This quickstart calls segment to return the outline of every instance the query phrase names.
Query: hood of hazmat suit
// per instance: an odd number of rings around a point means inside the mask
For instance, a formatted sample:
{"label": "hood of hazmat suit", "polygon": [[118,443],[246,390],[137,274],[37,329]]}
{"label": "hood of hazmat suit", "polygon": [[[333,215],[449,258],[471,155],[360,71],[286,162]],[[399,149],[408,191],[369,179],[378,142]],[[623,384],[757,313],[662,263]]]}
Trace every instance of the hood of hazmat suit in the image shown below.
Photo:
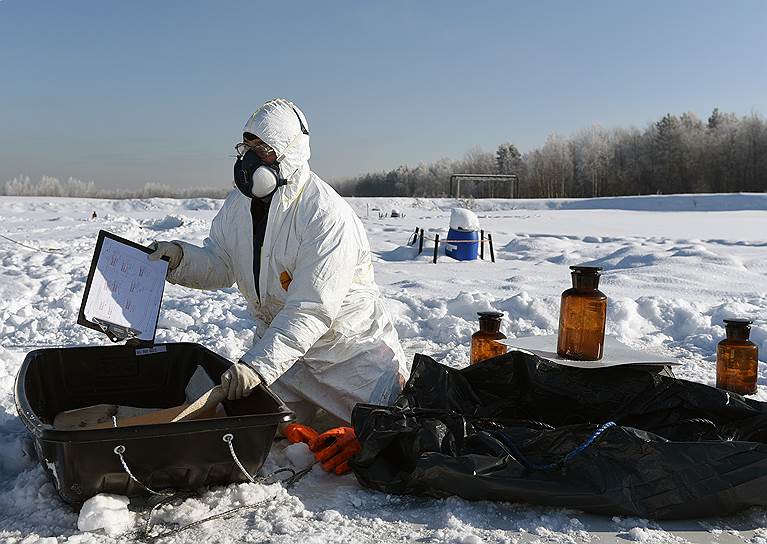
{"label": "hood of hazmat suit", "polygon": [[240,359],[251,365],[285,402],[307,401],[348,422],[355,403],[388,404],[399,391],[398,374],[408,379],[409,371],[392,321],[375,284],[369,244],[362,223],[345,200],[308,168],[310,153],[308,126],[302,111],[288,100],[276,99],[263,104],[249,119],[242,131],[255,134],[274,149],[278,156],[280,174],[288,181],[272,195],[261,255],[259,277],[254,279],[253,252],[253,227],[249,199],[236,189],[230,193],[213,221],[203,247],[181,242],[185,254],[178,268],[169,273],[168,282],[204,289],[227,288],[237,283],[257,324],[253,345]]}

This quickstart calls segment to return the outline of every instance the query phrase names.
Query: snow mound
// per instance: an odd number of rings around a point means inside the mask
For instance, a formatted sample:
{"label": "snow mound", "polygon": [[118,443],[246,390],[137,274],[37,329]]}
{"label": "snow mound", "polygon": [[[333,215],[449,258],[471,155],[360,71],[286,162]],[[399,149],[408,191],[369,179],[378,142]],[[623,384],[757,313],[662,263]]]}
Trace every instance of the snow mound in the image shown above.
{"label": "snow mound", "polygon": [[158,328],[171,329],[175,328],[183,330],[194,325],[195,322],[193,317],[182,311],[175,309],[169,309],[161,312],[158,322]]}
{"label": "snow mound", "polygon": [[469,231],[476,231],[480,229],[479,219],[473,211],[462,208],[453,208],[451,211],[450,224],[450,228],[454,230]]}
{"label": "snow mound", "polygon": [[183,217],[172,215],[168,215],[160,219],[144,221],[141,225],[145,228],[158,231],[169,230],[181,227],[185,222]]}
{"label": "snow mound", "polygon": [[202,210],[219,210],[223,202],[222,200],[207,198],[193,198],[193,199],[182,200],[181,207],[187,210],[197,211]]}
{"label": "snow mound", "polygon": [[128,509],[129,499],[123,496],[107,494],[99,494],[85,501],[78,517],[77,526],[80,531],[95,531],[102,529],[109,535],[115,535],[125,532],[133,523],[133,515]]}
{"label": "snow mound", "polygon": [[[393,249],[386,251],[380,251],[374,253],[380,260],[388,262],[411,261],[419,257],[417,253],[417,245],[412,246],[399,246]],[[426,251],[421,254],[422,256],[431,255],[431,251]]]}
{"label": "snow mound", "polygon": [[315,460],[314,455],[309,448],[307,444],[303,443],[297,443],[287,446],[282,452],[294,467],[301,469],[311,466]]}

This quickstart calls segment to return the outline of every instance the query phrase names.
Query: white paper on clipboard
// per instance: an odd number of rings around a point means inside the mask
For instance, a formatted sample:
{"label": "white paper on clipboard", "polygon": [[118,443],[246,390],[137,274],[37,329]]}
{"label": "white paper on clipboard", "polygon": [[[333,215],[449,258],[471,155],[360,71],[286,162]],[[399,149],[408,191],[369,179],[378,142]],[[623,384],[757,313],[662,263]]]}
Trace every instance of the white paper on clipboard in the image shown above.
{"label": "white paper on clipboard", "polygon": [[103,240],[90,288],[83,312],[86,319],[92,322],[110,323],[134,330],[136,338],[142,340],[153,341],[169,262],[163,260],[149,261],[147,253],[108,237]]}

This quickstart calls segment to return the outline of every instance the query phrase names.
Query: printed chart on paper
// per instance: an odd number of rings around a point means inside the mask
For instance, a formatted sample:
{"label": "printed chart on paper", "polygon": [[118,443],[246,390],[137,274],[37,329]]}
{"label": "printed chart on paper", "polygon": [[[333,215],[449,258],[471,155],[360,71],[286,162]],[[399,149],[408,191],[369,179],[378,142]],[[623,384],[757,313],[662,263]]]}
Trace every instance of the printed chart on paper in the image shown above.
{"label": "printed chart on paper", "polygon": [[144,340],[153,340],[168,264],[165,260],[149,261],[147,253],[105,237],[93,277],[89,296],[84,309],[86,319],[104,321],[141,331],[137,338]]}

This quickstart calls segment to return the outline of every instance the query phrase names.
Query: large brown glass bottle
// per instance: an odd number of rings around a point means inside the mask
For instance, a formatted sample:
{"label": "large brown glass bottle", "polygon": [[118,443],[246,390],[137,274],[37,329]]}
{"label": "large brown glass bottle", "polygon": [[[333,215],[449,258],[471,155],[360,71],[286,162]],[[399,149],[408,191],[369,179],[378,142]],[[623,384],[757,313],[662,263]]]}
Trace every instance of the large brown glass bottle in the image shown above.
{"label": "large brown glass bottle", "polygon": [[470,359],[470,364],[475,364],[485,360],[496,356],[505,354],[508,349],[506,345],[499,342],[499,340],[506,339],[506,336],[500,332],[501,319],[504,313],[496,312],[478,312],[480,328],[480,330],[472,335]]}
{"label": "large brown glass bottle", "polygon": [[740,394],[755,394],[757,389],[758,347],[749,340],[751,320],[745,319],[725,319],[726,331],[726,339],[720,341],[717,347],[717,360],[716,387]]}
{"label": "large brown glass bottle", "polygon": [[601,267],[570,266],[573,287],[563,292],[561,300],[557,352],[561,357],[575,360],[594,361],[601,359],[603,354],[604,337],[606,321],[607,301],[607,296],[598,289]]}

